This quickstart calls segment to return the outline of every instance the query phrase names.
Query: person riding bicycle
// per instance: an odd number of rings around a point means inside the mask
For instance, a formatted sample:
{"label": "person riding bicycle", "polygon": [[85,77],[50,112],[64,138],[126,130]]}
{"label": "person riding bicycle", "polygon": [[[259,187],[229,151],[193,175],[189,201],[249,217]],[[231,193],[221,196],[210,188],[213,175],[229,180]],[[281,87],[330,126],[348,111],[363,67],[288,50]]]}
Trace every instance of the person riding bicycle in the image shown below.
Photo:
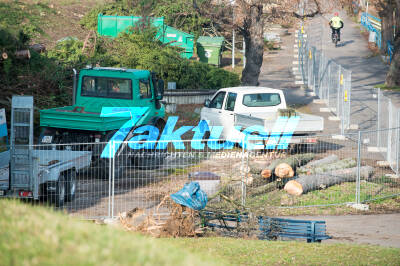
{"label": "person riding bicycle", "polygon": [[343,28],[344,24],[342,19],[339,17],[339,13],[337,12],[335,12],[334,15],[334,17],[332,17],[329,23],[330,26],[332,30],[332,39],[333,41],[333,36],[336,31],[338,35],[338,41],[340,41],[340,29]]}

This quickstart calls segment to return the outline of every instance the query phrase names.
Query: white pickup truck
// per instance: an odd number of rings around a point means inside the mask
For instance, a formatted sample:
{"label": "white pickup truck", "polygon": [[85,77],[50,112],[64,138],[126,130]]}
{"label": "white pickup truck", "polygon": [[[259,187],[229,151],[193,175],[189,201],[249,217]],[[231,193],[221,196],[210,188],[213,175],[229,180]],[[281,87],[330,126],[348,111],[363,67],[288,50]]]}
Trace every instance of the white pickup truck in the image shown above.
{"label": "white pickup truck", "polygon": [[[290,118],[280,116],[279,109],[287,109],[285,97],[282,90],[260,87],[234,87],[232,88],[224,88],[217,91],[210,100],[206,100],[204,106],[201,111],[201,120],[207,120],[210,128],[217,126],[222,126],[223,128],[219,138],[231,140],[238,142],[244,139],[245,133],[247,128],[256,126],[263,129],[262,135],[278,138],[282,132],[288,130],[288,122]],[[295,116],[298,122],[295,126],[292,137],[288,144],[314,144],[318,141],[315,136],[318,133],[323,131],[324,125],[323,117],[300,113],[296,111]]]}

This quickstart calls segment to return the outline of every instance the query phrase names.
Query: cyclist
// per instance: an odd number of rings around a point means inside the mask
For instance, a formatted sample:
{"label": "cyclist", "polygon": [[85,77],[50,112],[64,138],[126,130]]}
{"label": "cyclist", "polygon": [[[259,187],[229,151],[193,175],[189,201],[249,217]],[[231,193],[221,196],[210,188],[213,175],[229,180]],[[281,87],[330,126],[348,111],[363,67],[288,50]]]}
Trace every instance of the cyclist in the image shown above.
{"label": "cyclist", "polygon": [[338,41],[340,41],[340,29],[343,28],[344,24],[342,19],[339,17],[339,13],[337,12],[335,12],[334,15],[334,17],[332,17],[329,23],[330,26],[332,30],[332,39],[333,41],[333,36],[336,31],[338,35]]}

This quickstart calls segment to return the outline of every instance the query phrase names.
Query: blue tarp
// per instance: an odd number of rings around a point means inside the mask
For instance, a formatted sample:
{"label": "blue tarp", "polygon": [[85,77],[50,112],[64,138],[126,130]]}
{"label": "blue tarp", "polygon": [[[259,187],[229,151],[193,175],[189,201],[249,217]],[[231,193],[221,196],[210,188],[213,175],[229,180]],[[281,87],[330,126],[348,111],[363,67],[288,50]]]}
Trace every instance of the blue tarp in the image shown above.
{"label": "blue tarp", "polygon": [[170,195],[173,201],[179,204],[190,208],[195,210],[199,210],[204,209],[207,203],[207,195],[204,191],[200,189],[200,186],[198,182],[188,182],[190,183],[186,183],[182,189],[175,193]]}

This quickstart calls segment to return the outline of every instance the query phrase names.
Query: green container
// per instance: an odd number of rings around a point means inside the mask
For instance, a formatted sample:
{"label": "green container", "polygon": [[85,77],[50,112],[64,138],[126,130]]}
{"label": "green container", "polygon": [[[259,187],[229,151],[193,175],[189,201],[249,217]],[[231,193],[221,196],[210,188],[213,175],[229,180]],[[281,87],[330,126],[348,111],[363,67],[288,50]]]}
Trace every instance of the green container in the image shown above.
{"label": "green container", "polygon": [[[183,48],[181,55],[181,57],[189,59],[193,56],[194,48],[194,35],[183,32],[175,28],[168,26],[164,24],[164,17],[158,18],[150,18],[152,25],[158,29],[157,37],[163,44],[169,43],[169,45]],[[99,13],[98,18],[98,27],[97,31],[100,36],[117,37],[120,32],[127,31],[130,26],[135,26],[143,18],[138,16],[107,16]]]}
{"label": "green container", "polygon": [[194,52],[194,35],[187,33],[184,32],[172,27],[165,25],[161,41],[164,43],[168,43],[172,46],[175,46],[180,47],[185,50],[181,53],[182,58],[183,57],[188,59],[192,57]]}
{"label": "green container", "polygon": [[222,48],[224,44],[224,37],[218,37],[200,36],[197,41],[197,53],[200,59],[200,61],[206,63],[218,66],[218,68],[221,64],[222,50]]}
{"label": "green container", "polygon": [[[138,16],[111,16],[100,14],[98,14],[98,26],[97,31],[100,36],[117,37],[120,32],[127,31],[130,26],[135,26],[143,18]],[[160,17],[158,18],[150,18],[151,22],[153,26],[159,29],[158,36],[159,38],[164,27],[164,17]]]}

